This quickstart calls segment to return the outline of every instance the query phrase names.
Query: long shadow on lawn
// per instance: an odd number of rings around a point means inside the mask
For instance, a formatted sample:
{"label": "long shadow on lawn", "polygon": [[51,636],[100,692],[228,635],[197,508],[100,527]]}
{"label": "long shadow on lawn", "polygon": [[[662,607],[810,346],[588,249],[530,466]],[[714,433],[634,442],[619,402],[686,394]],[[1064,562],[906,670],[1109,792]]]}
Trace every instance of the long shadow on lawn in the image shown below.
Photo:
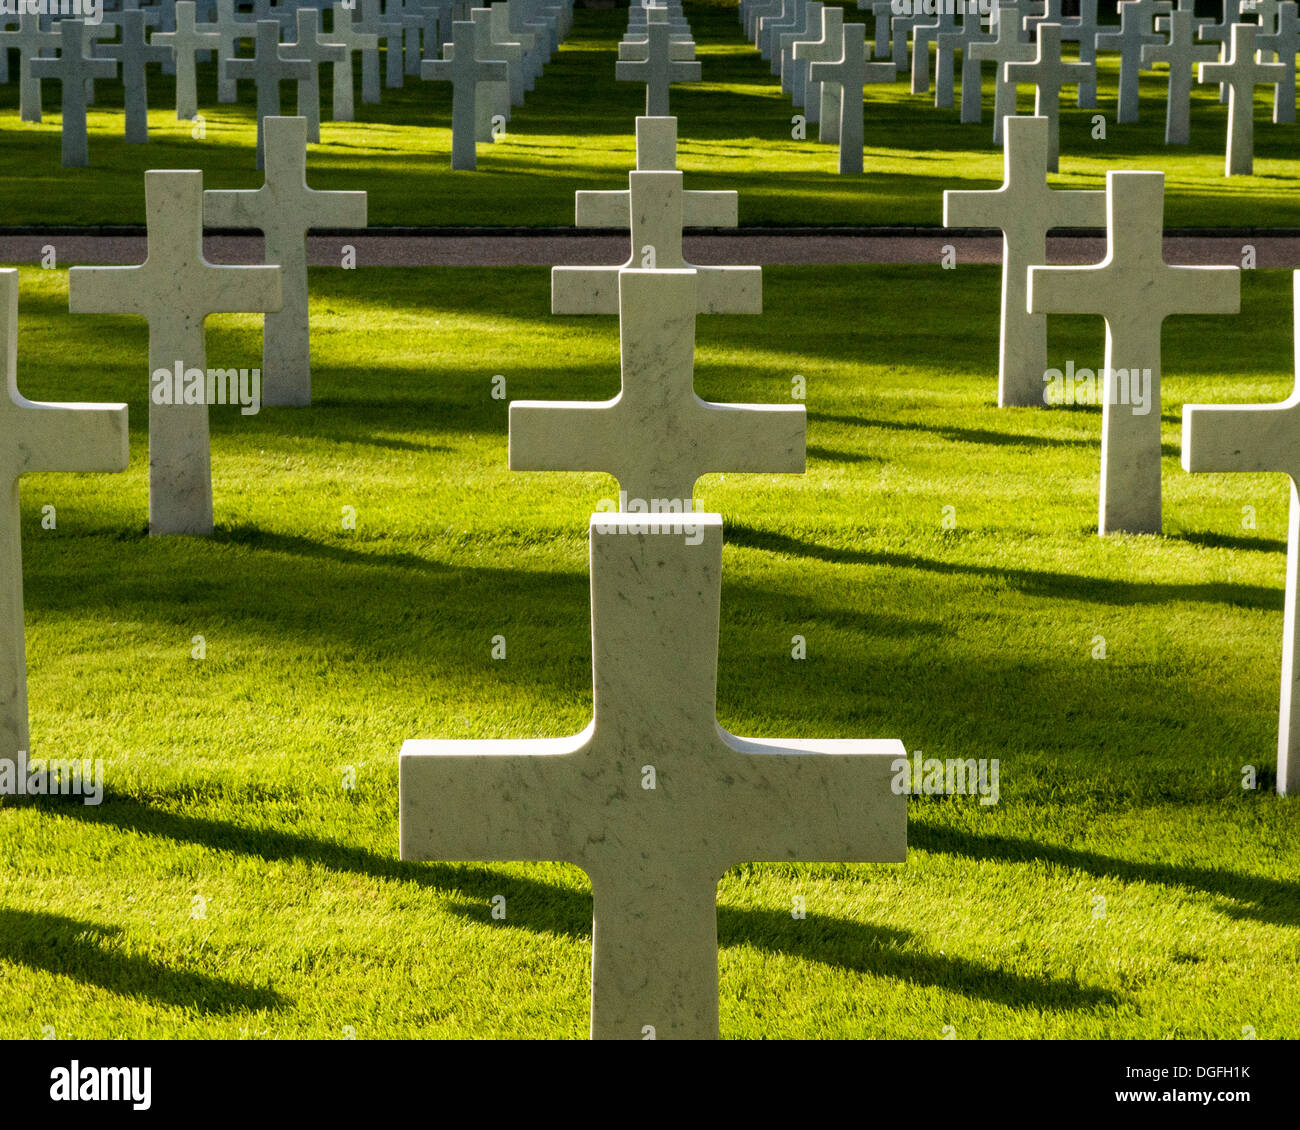
{"label": "long shadow on lawn", "polygon": [[[132,799],[108,797],[102,806],[61,806],[32,802],[48,813],[141,834],[153,835],[273,862],[299,861],[381,879],[416,883],[423,887],[457,891],[471,901],[448,908],[462,918],[488,923],[483,910],[489,895],[505,891],[512,909],[510,926],[577,938],[591,935],[592,900],[589,894],[515,876],[506,877],[475,864],[407,863],[365,849],[297,834],[172,813]],[[1119,999],[1108,990],[1084,987],[1074,981],[1029,979],[968,960],[900,949],[912,936],[903,931],[814,915],[793,927],[787,912],[720,908],[718,914],[720,944],[731,946],[748,944],[771,952],[789,953],[833,967],[938,987],[1012,1007],[1050,1009],[1081,1009],[1115,1005]]]}
{"label": "long shadow on lawn", "polygon": [[1010,863],[1045,862],[1098,878],[1118,879],[1123,882],[1143,882],[1202,891],[1232,901],[1217,909],[1231,918],[1252,918],[1263,923],[1293,927],[1300,926],[1300,883],[1242,874],[1222,869],[1155,862],[1140,862],[1063,846],[1043,844],[1027,838],[973,833],[956,827],[929,825],[909,822],[909,848],[977,860]]}
{"label": "long shadow on lawn", "polygon": [[940,560],[905,553],[851,549],[828,546],[735,522],[726,525],[725,540],[732,545],[841,564],[860,564],[906,568],[951,575],[983,576],[1006,581],[1029,596],[1076,598],[1109,605],[1161,604],[1172,601],[1188,601],[1272,610],[1281,609],[1284,595],[1280,589],[1222,582],[1194,583],[1137,582]]}
{"label": "long shadow on lawn", "polygon": [[196,1009],[205,1013],[227,1013],[244,1010],[284,1009],[290,1002],[273,990],[174,967],[148,958],[119,953],[109,948],[122,929],[44,912],[0,908],[0,958],[103,988],[123,996],[148,998],[162,1005]]}

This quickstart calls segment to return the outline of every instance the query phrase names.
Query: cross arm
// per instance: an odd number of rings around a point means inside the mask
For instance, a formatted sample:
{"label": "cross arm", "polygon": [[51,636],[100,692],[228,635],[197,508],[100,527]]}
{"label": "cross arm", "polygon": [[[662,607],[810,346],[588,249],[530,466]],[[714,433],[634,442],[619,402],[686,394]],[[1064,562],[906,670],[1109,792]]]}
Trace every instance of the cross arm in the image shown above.
{"label": "cross arm", "polygon": [[126,404],[56,403],[27,401],[11,392],[19,406],[24,409],[20,447],[21,473],[49,471],[76,472],[116,472],[126,470],[129,461],[128,410]]}
{"label": "cross arm", "polygon": [[705,417],[701,441],[695,449],[700,475],[711,473],[779,473],[802,474],[806,469],[806,411],[803,405],[739,404],[708,402],[700,400],[696,406],[703,409]]}
{"label": "cross arm", "polygon": [[1300,473],[1300,399],[1300,393],[1295,393],[1287,400],[1273,405],[1184,405],[1181,466],[1188,472],[1285,472],[1296,478]]}
{"label": "cross arm", "polygon": [[[618,45],[618,61],[645,61],[648,57],[649,45],[647,40],[623,41]],[[689,62],[695,60],[695,45],[693,41],[672,40],[669,44],[669,60]]]}
{"label": "cross arm", "polygon": [[[601,402],[573,401],[513,401],[509,406],[508,469],[524,471],[582,471],[615,474],[622,461],[624,443],[617,398]],[[614,282],[616,295],[618,282],[615,273]]]}
{"label": "cross arm", "polygon": [[1030,266],[1027,295],[1028,312],[1038,314],[1065,313],[1106,315],[1111,306],[1111,300],[1106,282],[1107,267],[1101,266],[1074,267],[1070,266]]}
{"label": "cross arm", "polygon": [[572,737],[534,740],[407,740],[399,757],[399,802],[400,858],[404,860],[524,861],[578,861],[586,832],[580,813],[600,811],[582,772],[582,751],[591,743],[595,723]]}
{"label": "cross arm", "polygon": [[733,854],[733,861],[904,862],[906,857],[906,794],[892,789],[898,760],[906,761],[906,748],[898,740],[772,740],[737,737],[718,727],[720,740],[736,755],[723,761],[730,779],[727,804],[716,806],[717,837]]}
{"label": "cross arm", "polygon": [[601,191],[580,190],[575,193],[575,224],[579,227],[614,228],[628,228],[630,223],[629,208],[629,192],[625,190]]}
{"label": "cross arm", "polygon": [[189,297],[195,304],[194,309],[203,315],[219,313],[276,313],[282,310],[281,272],[280,266],[209,266],[205,272],[207,276],[200,292]]}
{"label": "cross arm", "polygon": [[138,274],[143,268],[139,266],[105,266],[101,267],[72,267],[69,271],[69,309],[71,313],[104,313],[127,314],[147,317],[149,313],[147,302],[135,282]]}

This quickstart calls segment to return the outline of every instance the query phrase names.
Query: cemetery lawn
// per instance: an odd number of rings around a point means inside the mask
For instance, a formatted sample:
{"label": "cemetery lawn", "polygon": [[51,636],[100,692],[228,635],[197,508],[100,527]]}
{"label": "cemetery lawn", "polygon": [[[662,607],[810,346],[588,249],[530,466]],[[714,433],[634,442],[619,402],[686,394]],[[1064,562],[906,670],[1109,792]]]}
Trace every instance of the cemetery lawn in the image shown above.
{"label": "cemetery lawn", "polygon": [[[20,387],[32,399],[130,401],[132,462],[123,476],[30,475],[22,487],[33,753],[106,761],[106,798],[97,808],[70,797],[0,800],[0,1038],[77,1037],[583,1037],[588,1023],[591,904],[586,876],[567,864],[410,864],[397,860],[397,752],[406,737],[539,737],[574,733],[590,719],[587,517],[616,486],[605,476],[508,472],[505,403],[489,394],[499,373],[511,398],[606,398],[618,389],[616,320],[551,317],[543,269],[312,270],[316,405],[309,409],[212,410],[216,535],[209,539],[147,538],[146,327],[130,318],[68,315],[65,272],[22,271]],[[911,798],[907,865],[740,865],[719,884],[721,1027],[731,1037],[968,1038],[1300,1038],[1300,801],[1273,794],[1287,495],[1282,476],[1187,475],[1177,466],[1181,401],[1278,401],[1290,390],[1290,275],[1245,271],[1240,317],[1171,318],[1165,329],[1165,537],[1095,536],[1100,408],[996,410],[997,267],[769,268],[763,318],[701,318],[696,389],[709,400],[788,401],[795,374],[807,379],[808,474],[706,477],[697,497],[725,518],[718,718],[732,732],[765,736],[897,737],[929,758],[998,758],[1000,797]],[[255,367],[261,352],[256,318],[210,319],[209,364]],[[1054,319],[1053,362],[1100,363],[1100,319]],[[807,659],[791,659],[792,636],[806,637]]]}
{"label": "cemetery lawn", "polygon": [[[357,100],[357,123],[323,122],[322,144],[309,149],[310,180],[317,189],[367,189],[372,226],[567,226],[573,224],[573,193],[577,189],[626,187],[626,172],[634,163],[634,116],[644,112],[644,86],[614,79],[615,46],[625,27],[626,11],[577,10],[574,29],[498,142],[480,146],[477,173],[449,170],[451,84],[411,79],[370,107]],[[935,110],[931,96],[911,96],[907,79],[867,88],[866,176],[840,177],[835,146],[791,138],[793,104],[743,34],[731,7],[687,3],[705,81],[673,87],[672,107],[680,122],[679,164],[691,189],[739,189],[742,225],[940,225],[942,190],[987,187],[1001,181],[1003,157],[991,142],[992,65],[985,65],[983,124],[961,125],[957,109]],[[215,63],[199,65],[199,102],[206,136],[195,140],[191,123],[176,121],[173,80],[150,70],[151,142],[139,147],[122,142],[121,84],[101,80],[89,116],[90,168],[60,168],[59,85],[46,80],[43,125],[19,122],[17,81],[0,88],[0,226],[143,224],[143,171],[202,168],[208,188],[255,188],[263,182],[255,169],[255,88],[241,81],[239,104],[225,106],[216,99]],[[1143,73],[1140,124],[1117,124],[1118,56],[1107,56],[1101,66],[1099,111],[1078,110],[1068,90],[1061,124],[1061,187],[1102,187],[1108,168],[1163,169],[1167,180],[1166,225],[1173,227],[1300,227],[1300,171],[1295,158],[1299,126],[1271,124],[1271,91],[1256,91],[1255,176],[1224,178],[1226,109],[1210,89],[1194,91],[1191,145],[1168,147],[1163,142],[1166,71]],[[1093,139],[1095,112],[1107,116],[1105,140]],[[297,112],[291,84],[284,84],[284,113]],[[1021,87],[1020,112],[1032,112],[1032,88]],[[866,18],[850,5],[845,20]],[[331,80],[324,75],[326,117]]]}

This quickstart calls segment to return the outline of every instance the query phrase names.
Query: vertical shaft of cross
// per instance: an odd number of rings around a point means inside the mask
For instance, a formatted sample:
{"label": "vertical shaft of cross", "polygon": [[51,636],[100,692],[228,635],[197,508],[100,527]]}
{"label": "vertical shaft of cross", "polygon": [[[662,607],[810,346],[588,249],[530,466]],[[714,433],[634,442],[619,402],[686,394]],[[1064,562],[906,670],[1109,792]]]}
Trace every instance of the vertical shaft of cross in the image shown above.
{"label": "vertical shaft of cross", "polygon": [[125,405],[40,403],[26,400],[18,390],[18,272],[13,269],[0,270],[0,364],[4,369],[4,388],[0,392],[0,538],[0,762],[12,761],[19,752],[30,752],[25,651],[22,554],[20,524],[20,477],[25,473],[57,471],[84,472],[125,470],[128,463],[127,409]]}

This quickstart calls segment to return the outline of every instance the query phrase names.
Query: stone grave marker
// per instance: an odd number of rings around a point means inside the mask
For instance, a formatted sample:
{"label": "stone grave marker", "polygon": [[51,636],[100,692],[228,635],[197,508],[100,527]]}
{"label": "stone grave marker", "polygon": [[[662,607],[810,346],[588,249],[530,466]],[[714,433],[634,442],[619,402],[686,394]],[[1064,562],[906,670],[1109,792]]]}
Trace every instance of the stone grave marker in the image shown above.
{"label": "stone grave marker", "polygon": [[87,104],[86,80],[94,78],[114,78],[117,72],[117,64],[113,59],[93,58],[86,53],[84,20],[64,19],[59,22],[59,53],[56,59],[35,58],[31,60],[31,73],[35,79],[53,78],[61,83],[61,154],[63,167],[83,167],[88,165]]}
{"label": "stone grave marker", "polygon": [[552,272],[552,312],[556,314],[617,314],[620,271],[632,267],[696,270],[696,291],[702,314],[759,314],[762,308],[761,268],[748,266],[696,266],[683,260],[682,227],[735,227],[739,221],[737,192],[683,190],[683,174],[676,170],[676,118],[639,117],[636,123],[637,169],[629,174],[629,190],[576,192],[575,221],[577,227],[631,227],[631,256],[624,265],[605,267],[555,267]]}
{"label": "stone grave marker", "polygon": [[316,68],[314,64],[305,59],[287,57],[280,52],[281,25],[278,20],[258,20],[254,57],[228,60],[228,71],[235,79],[252,78],[256,83],[258,124],[257,135],[256,167],[264,170],[265,138],[265,122],[268,117],[279,117],[281,112],[280,83],[285,80],[300,82],[309,79]]}
{"label": "stone grave marker", "polygon": [[1061,56],[1060,25],[1042,24],[1038,27],[1037,55],[1031,62],[1013,62],[1005,64],[1007,80],[1013,84],[1032,84],[1035,88],[1035,115],[1045,117],[1048,122],[1048,168],[1052,173],[1059,170],[1059,127],[1060,93],[1064,86],[1073,85],[1085,78],[1090,69],[1086,63],[1064,61]]}
{"label": "stone grave marker", "polygon": [[[1300,792],[1300,686],[1300,671],[1296,661],[1300,620],[1297,616],[1297,595],[1300,590],[1300,494],[1297,490],[1300,468],[1300,383],[1284,402],[1264,405],[1183,405],[1182,465],[1187,472],[1281,472],[1291,477],[1282,648],[1282,670],[1276,787],[1279,796]],[[1300,344],[1300,271],[1293,274],[1296,340]],[[1296,375],[1300,376],[1300,350],[1298,346]]]}
{"label": "stone grave marker", "polygon": [[1052,228],[1102,228],[1106,220],[1105,192],[1098,190],[1053,190],[1047,186],[1048,122],[1042,117],[1009,116],[1006,121],[1003,185],[993,190],[948,190],[943,197],[943,222],[946,227],[997,227],[1003,234],[998,403],[1000,407],[1042,405],[1047,356],[1047,320],[1044,314],[1030,313],[1027,301],[1029,267],[1046,263],[1046,236]]}
{"label": "stone grave marker", "polygon": [[367,194],[363,191],[323,191],[310,188],[306,180],[308,126],[304,117],[269,117],[266,122],[267,155],[265,184],[257,190],[211,190],[204,192],[204,219],[206,227],[262,230],[265,236],[265,262],[280,267],[283,302],[280,310],[266,313],[263,343],[262,404],[269,406],[306,406],[311,404],[311,365],[307,255],[307,233],[314,228],[365,228],[367,221]]}
{"label": "stone grave marker", "polygon": [[[72,313],[116,313],[143,316],[149,324],[149,373],[199,370],[207,374],[204,323],[208,314],[226,312],[270,312],[281,307],[279,267],[216,266],[204,260],[202,245],[202,173],[198,171],[150,171],[145,174],[148,252],[144,265],[121,267],[73,267],[69,273],[69,306]],[[151,392],[149,424],[150,534],[211,534],[213,526],[207,402],[161,403]],[[187,397],[195,386],[186,381]]]}
{"label": "stone grave marker", "polygon": [[1227,314],[1239,311],[1240,273],[1237,267],[1169,266],[1163,258],[1163,172],[1113,171],[1107,173],[1107,255],[1099,265],[1085,267],[1035,266],[1029,270],[1029,309],[1036,313],[1100,314],[1106,321],[1106,340],[1102,387],[1103,405],[1099,533],[1161,533],[1161,327],[1171,314]]}
{"label": "stone grave marker", "polygon": [[19,480],[23,474],[55,472],[121,472],[129,466],[127,410],[126,404],[54,403],[28,401],[18,390],[17,352],[19,279],[17,269],[0,269],[0,360],[6,371],[7,395],[0,397],[0,450],[5,454],[6,504],[0,512],[0,614],[0,762],[15,760],[18,753],[31,753],[27,693]]}
{"label": "stone grave marker", "polygon": [[442,60],[425,60],[422,64],[421,77],[426,80],[451,82],[453,89],[451,168],[471,171],[477,167],[476,141],[480,116],[479,99],[489,99],[485,104],[490,107],[496,94],[491,88],[491,83],[508,90],[509,74],[505,61],[478,59],[476,52],[479,34],[473,21],[466,20],[453,22],[453,42],[447,47],[448,56]]}
{"label": "stone grave marker", "polygon": [[1157,17],[1155,24],[1157,31],[1168,32],[1168,43],[1147,44],[1142,49],[1142,64],[1147,67],[1162,62],[1169,65],[1165,138],[1166,144],[1187,144],[1190,140],[1190,95],[1197,63],[1217,60],[1219,50],[1214,44],[1196,42],[1196,28],[1193,14],[1187,10],[1175,10],[1168,15]]}
{"label": "stone grave marker", "polygon": [[1286,81],[1288,77],[1294,82],[1294,71],[1279,63],[1261,63],[1256,60],[1256,37],[1259,30],[1254,24],[1238,24],[1233,27],[1230,52],[1226,61],[1199,64],[1198,77],[1200,82],[1220,82],[1229,92],[1225,176],[1250,175],[1253,171],[1254,121],[1254,90],[1256,86]]}

